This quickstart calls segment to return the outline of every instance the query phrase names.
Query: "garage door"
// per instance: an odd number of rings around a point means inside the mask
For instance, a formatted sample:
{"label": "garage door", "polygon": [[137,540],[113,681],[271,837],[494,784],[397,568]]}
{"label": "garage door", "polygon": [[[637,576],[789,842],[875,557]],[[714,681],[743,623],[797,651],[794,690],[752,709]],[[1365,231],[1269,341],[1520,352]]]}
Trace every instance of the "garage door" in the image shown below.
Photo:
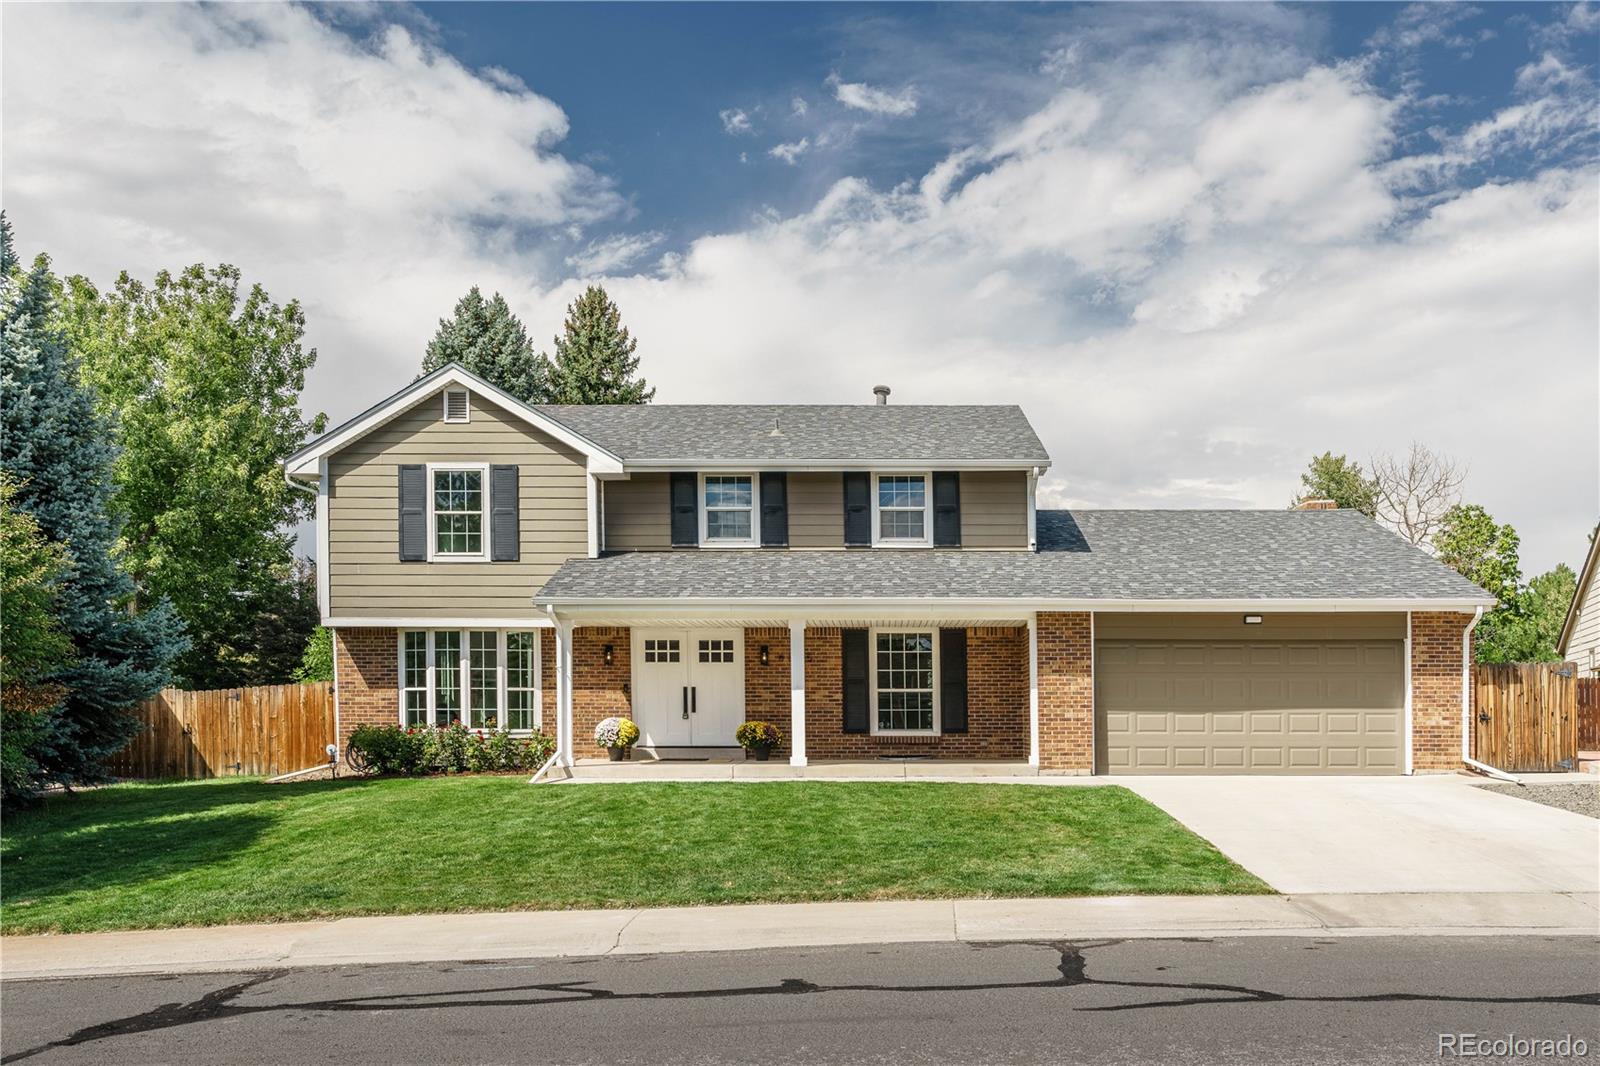
{"label": "garage door", "polygon": [[1315,774],[1400,773],[1403,769],[1404,712],[1403,647],[1401,641],[1154,641],[1122,640],[1096,642],[1096,764],[1101,772],[1149,774],[1214,773]]}

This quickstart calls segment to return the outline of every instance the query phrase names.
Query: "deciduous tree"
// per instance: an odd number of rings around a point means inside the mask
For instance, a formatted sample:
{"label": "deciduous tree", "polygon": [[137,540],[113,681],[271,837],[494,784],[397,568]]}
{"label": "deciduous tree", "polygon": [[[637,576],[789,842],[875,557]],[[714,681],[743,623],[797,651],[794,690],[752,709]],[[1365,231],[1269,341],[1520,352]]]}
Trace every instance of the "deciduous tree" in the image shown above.
{"label": "deciduous tree", "polygon": [[1296,503],[1310,499],[1326,499],[1335,502],[1339,507],[1355,510],[1372,518],[1376,513],[1378,490],[1376,480],[1368,476],[1359,464],[1349,461],[1344,454],[1334,455],[1331,451],[1311,458],[1307,471],[1301,474],[1303,491]]}
{"label": "deciduous tree", "polygon": [[1415,546],[1427,547],[1432,543],[1446,514],[1460,502],[1460,488],[1465,478],[1465,469],[1449,458],[1434,452],[1417,442],[1413,442],[1406,456],[1378,455],[1371,460],[1372,473],[1376,483],[1376,518]]}

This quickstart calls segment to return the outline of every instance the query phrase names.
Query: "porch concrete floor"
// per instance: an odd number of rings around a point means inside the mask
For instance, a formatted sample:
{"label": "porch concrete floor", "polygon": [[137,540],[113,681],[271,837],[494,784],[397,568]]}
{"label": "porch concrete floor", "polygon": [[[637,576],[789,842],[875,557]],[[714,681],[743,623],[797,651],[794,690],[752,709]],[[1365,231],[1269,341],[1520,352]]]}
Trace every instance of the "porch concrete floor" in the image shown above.
{"label": "porch concrete floor", "polygon": [[[907,779],[930,780],[1033,780],[1039,778],[1039,770],[1023,761],[913,760],[812,760],[804,767],[791,766],[785,757],[774,755],[770,761],[746,760],[741,750],[736,753],[716,751],[688,758],[641,758],[638,752],[631,761],[579,758],[564,781],[579,783],[595,781],[657,781],[742,780],[819,778],[857,780]],[[1086,777],[1073,779],[1084,784],[1100,784],[1106,779]]]}

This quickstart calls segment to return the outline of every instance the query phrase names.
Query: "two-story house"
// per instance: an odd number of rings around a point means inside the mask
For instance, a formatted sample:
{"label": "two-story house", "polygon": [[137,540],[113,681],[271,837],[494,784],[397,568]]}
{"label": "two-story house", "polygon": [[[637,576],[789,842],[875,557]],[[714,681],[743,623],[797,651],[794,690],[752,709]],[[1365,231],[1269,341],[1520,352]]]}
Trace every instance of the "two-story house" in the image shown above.
{"label": "two-story house", "polygon": [[1065,773],[1404,773],[1460,767],[1471,625],[1492,600],[1480,589],[1357,513],[1335,510],[1039,510],[1036,488],[1052,461],[1020,407],[890,405],[886,388],[862,405],[528,406],[453,365],[422,378],[309,445],[286,464],[289,478],[317,486],[318,595],[324,623],[335,630],[337,720],[342,738],[361,723],[494,725],[553,733],[563,764],[594,755],[593,725],[610,714],[634,718],[646,753],[729,747],[742,720],[769,720],[784,729],[789,763],[911,756],[994,761]]}

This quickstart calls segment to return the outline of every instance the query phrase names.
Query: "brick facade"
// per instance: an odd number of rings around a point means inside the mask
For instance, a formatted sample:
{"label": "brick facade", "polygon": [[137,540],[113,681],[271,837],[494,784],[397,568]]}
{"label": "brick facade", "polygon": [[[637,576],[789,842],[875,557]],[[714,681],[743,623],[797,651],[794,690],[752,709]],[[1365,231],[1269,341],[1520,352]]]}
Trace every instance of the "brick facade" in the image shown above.
{"label": "brick facade", "polygon": [[334,629],[334,648],[336,660],[336,699],[340,751],[344,751],[355,728],[364,724],[388,725],[399,723],[398,666],[398,632],[392,628]]}
{"label": "brick facade", "polygon": [[1093,771],[1093,663],[1091,614],[1084,612],[1040,612],[1037,617],[1037,659],[1039,698],[1040,771],[1087,774]]}
{"label": "brick facade", "polygon": [[1471,620],[1469,615],[1432,612],[1414,612],[1411,616],[1412,751],[1414,772],[1457,770],[1461,768],[1461,728],[1463,656],[1462,633]]}
{"label": "brick facade", "polygon": [[[606,751],[594,743],[594,729],[606,717],[633,717],[631,698],[631,633],[627,627],[580,627],[573,630],[573,752],[575,758],[605,757]],[[548,729],[554,737],[557,720],[553,712],[546,719]],[[608,667],[603,659],[606,645],[612,648],[612,663]]]}

